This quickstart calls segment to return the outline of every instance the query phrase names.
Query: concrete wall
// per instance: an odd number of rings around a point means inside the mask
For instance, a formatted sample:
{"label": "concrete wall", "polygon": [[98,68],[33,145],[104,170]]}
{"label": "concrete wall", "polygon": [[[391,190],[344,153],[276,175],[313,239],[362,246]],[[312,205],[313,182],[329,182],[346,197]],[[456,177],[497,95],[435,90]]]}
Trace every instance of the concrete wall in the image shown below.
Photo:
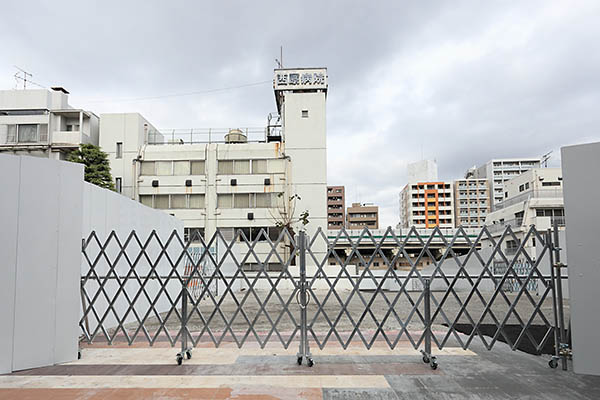
{"label": "concrete wall", "polygon": [[600,238],[600,215],[597,211],[597,206],[600,199],[600,189],[597,185],[589,183],[600,181],[600,142],[590,144],[562,147],[561,154],[564,188],[564,198],[566,222],[566,246],[569,259],[569,287],[571,295],[570,303],[574,370],[576,373],[600,375],[600,348],[597,344],[598,333],[600,329],[600,314],[597,307],[599,297],[598,292],[600,285],[600,257],[598,251],[598,238]]}
{"label": "concrete wall", "polygon": [[4,189],[0,196],[0,251],[2,255],[0,292],[0,373],[52,364],[76,359],[77,355],[80,250],[82,211],[83,169],[81,165],[31,157],[23,157],[0,154],[0,185]]}

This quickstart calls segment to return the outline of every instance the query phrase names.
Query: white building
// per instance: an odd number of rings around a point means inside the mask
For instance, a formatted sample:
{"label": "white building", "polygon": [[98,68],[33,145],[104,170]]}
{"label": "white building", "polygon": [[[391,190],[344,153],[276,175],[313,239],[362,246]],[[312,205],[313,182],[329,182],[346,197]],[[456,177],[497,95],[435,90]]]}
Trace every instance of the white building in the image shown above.
{"label": "white building", "polygon": [[[518,240],[511,238],[505,241],[505,249],[508,255],[514,254],[525,234],[531,225],[535,225],[538,230],[545,230],[557,223],[560,228],[565,227],[562,176],[562,172],[560,168],[535,168],[529,170],[505,183],[505,199],[496,205],[496,209],[487,215],[486,224],[491,233],[498,236],[510,225]],[[526,250],[534,254],[535,241],[533,240],[525,244]]]}
{"label": "white building", "polygon": [[[295,206],[294,220],[306,209],[309,213],[308,234],[314,234],[319,227],[327,233],[326,134],[326,120],[325,105],[327,90],[327,71],[323,68],[313,69],[275,69],[274,88],[280,122],[271,124],[261,129],[159,131],[138,114],[101,114],[100,145],[109,155],[113,177],[123,194],[154,208],[162,209],[182,220],[187,234],[197,232],[209,239],[218,229],[231,238],[239,229],[252,241],[264,227],[272,239],[277,239],[280,230],[276,226],[282,219],[281,215]],[[263,245],[256,253],[268,252],[269,248]],[[293,227],[297,230],[302,226],[296,220]],[[296,195],[297,199],[291,202],[285,201]],[[272,257],[273,264],[278,261]]]}
{"label": "white building", "polygon": [[476,169],[471,169],[466,173],[465,178],[485,178],[489,181],[490,198],[492,209],[493,210],[496,204],[504,200],[504,184],[511,179],[533,168],[539,168],[541,160],[538,158],[512,158],[510,159],[493,159]]}
{"label": "white building", "polygon": [[92,113],[81,109],[74,109],[68,102],[68,92],[64,89],[57,86],[49,90],[44,89],[28,90],[0,90],[0,151],[23,155],[23,154],[56,159],[64,159],[67,153],[83,144],[91,144],[98,145],[98,117]]}
{"label": "white building", "polygon": [[414,226],[416,228],[454,228],[454,212],[452,187],[452,183],[448,182],[419,182],[415,183],[409,183],[405,186],[400,194],[400,228],[410,228]]}
{"label": "white building", "polygon": [[483,178],[479,179],[475,178],[466,178],[454,181],[454,189],[455,221],[456,227],[463,226],[463,227],[480,228],[485,224],[485,220],[487,215],[490,210],[490,204],[488,184],[487,179]]}
{"label": "white building", "polygon": [[408,182],[434,182],[438,180],[438,167],[436,162],[432,160],[421,160],[407,165],[407,175]]}

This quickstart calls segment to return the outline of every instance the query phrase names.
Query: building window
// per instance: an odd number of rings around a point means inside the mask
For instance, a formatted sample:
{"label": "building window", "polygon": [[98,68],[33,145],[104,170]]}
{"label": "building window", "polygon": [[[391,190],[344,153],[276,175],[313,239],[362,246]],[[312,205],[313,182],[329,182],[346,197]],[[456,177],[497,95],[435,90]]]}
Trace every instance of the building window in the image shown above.
{"label": "building window", "polygon": [[174,175],[183,176],[190,175],[190,162],[188,161],[174,161],[173,164],[173,173]]}
{"label": "building window", "polygon": [[191,175],[204,175],[205,173],[205,161],[203,160],[193,160],[195,161],[191,161]]}
{"label": "building window", "polygon": [[115,177],[115,189],[117,193],[122,193],[122,179],[121,177],[117,177],[116,179]]}
{"label": "building window", "polygon": [[145,161],[141,163],[141,175],[155,175],[155,163],[152,161]]}
{"label": "building window", "polygon": [[271,206],[271,202],[272,194],[270,193],[258,193],[256,194],[255,195],[255,207],[258,208],[270,208]]}
{"label": "building window", "polygon": [[192,194],[188,195],[184,194],[173,194],[171,195],[140,195],[140,202],[146,206],[158,209],[201,209],[205,208],[205,194]]}
{"label": "building window", "polygon": [[190,228],[184,228],[184,240],[186,243],[189,242],[193,243],[202,241],[199,239],[204,238],[205,230],[204,228],[199,228],[194,227]]}
{"label": "building window", "polygon": [[302,118],[308,118],[309,114],[308,110],[302,110]]}
{"label": "building window", "polygon": [[167,195],[154,195],[154,208],[159,209],[168,209],[169,207],[169,196]]}
{"label": "building window", "polygon": [[123,143],[121,142],[117,142],[116,145],[116,159],[121,159],[123,155],[122,152],[122,147]]}
{"label": "building window", "polygon": [[28,124],[24,125],[18,125],[18,143],[37,142],[38,140],[37,129],[37,125],[33,124]]}
{"label": "building window", "polygon": [[252,163],[252,173],[255,174],[266,174],[267,172],[267,160],[253,160]]}
{"label": "building window", "polygon": [[0,144],[23,143],[28,143],[47,142],[48,138],[48,124],[24,124],[20,125],[16,124],[11,124],[9,125],[0,125]]}
{"label": "building window", "polygon": [[170,207],[168,208],[175,209],[183,209],[187,208],[186,205],[186,195],[178,194],[176,195],[171,195],[170,203]]}
{"label": "building window", "polygon": [[205,208],[205,195],[201,194],[193,194],[189,195],[189,208],[192,209],[201,209]]}
{"label": "building window", "polygon": [[150,207],[154,206],[153,205],[152,200],[153,202],[153,196],[151,195],[140,195],[140,202],[144,205]]}
{"label": "building window", "polygon": [[232,160],[219,160],[218,163],[218,174],[233,174],[233,169],[234,161]]}
{"label": "building window", "polygon": [[170,161],[156,161],[155,163],[156,175],[160,176],[171,175],[172,175],[172,162]]}
{"label": "building window", "polygon": [[236,160],[234,163],[234,174],[246,174],[250,173],[250,161],[248,160]]}
{"label": "building window", "polygon": [[250,208],[250,198],[249,194],[235,194],[234,197],[234,208]]}
{"label": "building window", "polygon": [[233,195],[231,194],[219,194],[217,197],[217,208],[233,208]]}

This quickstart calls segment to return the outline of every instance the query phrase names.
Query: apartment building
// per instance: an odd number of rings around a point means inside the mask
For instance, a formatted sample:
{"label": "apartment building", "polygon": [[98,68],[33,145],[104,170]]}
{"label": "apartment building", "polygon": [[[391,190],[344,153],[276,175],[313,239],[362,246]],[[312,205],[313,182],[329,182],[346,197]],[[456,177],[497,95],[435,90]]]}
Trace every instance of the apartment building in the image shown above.
{"label": "apartment building", "polygon": [[8,152],[14,154],[27,155],[57,159],[64,159],[69,152],[83,144],[91,144],[98,145],[99,120],[96,115],[88,111],[73,108],[68,101],[69,92],[60,86],[49,89],[21,90],[0,90],[0,152]]}
{"label": "apartment building", "polygon": [[352,203],[352,206],[347,208],[347,223],[346,225],[348,229],[361,229],[365,228],[374,229],[379,229],[379,221],[378,206],[370,204]]}
{"label": "apartment building", "polygon": [[327,203],[328,229],[340,229],[345,227],[345,186],[327,186]]}
{"label": "apartment building", "polygon": [[490,210],[490,200],[488,181],[484,178],[479,179],[473,178],[467,178],[454,181],[454,189],[455,223],[456,227],[480,228],[484,226],[486,217]]}
{"label": "apartment building", "polygon": [[[517,240],[511,237],[505,241],[505,248],[509,255],[515,252],[530,226],[535,225],[537,229],[542,231],[551,227],[555,223],[564,230],[565,222],[562,177],[562,168],[535,168],[529,170],[505,183],[505,199],[496,205],[496,209],[488,214],[486,218],[486,224],[489,231],[493,234],[499,236],[509,225],[515,234]],[[535,258],[535,238],[529,241],[524,246],[531,256]]]}
{"label": "apartment building", "polygon": [[405,186],[400,194],[400,228],[433,228],[437,227],[444,228],[454,228],[454,212],[452,186],[452,182],[420,182],[416,183],[410,183]]}
{"label": "apartment building", "polygon": [[[310,236],[319,228],[327,230],[326,137],[325,109],[327,89],[327,70],[323,68],[307,69],[275,69],[274,89],[278,115],[269,117],[265,128],[186,130],[159,130],[138,114],[101,114],[100,145],[108,153],[115,180],[120,180],[123,194],[148,206],[164,210],[183,221],[186,235],[211,237],[218,229],[228,238],[240,231],[250,240],[267,240],[260,233],[263,229],[271,239],[277,239],[280,231],[277,225],[284,220],[292,220],[296,232],[303,226],[296,220],[303,211],[309,211],[309,223],[305,228]],[[268,247],[254,249],[266,254]],[[271,257],[274,264],[277,257]]]}
{"label": "apartment building", "polygon": [[541,158],[511,158],[509,159],[494,159],[475,169],[471,169],[465,174],[465,178],[487,178],[489,185],[491,208],[494,211],[495,205],[503,201],[505,197],[505,191],[504,186],[507,181],[533,168],[539,168],[541,165]]}

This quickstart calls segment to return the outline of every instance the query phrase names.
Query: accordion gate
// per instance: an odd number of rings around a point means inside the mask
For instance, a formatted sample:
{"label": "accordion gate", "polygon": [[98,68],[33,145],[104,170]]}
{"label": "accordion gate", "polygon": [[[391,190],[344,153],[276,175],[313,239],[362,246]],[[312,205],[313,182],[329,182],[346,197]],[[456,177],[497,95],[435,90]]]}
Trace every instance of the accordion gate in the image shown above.
{"label": "accordion gate", "polygon": [[[432,354],[432,346],[442,349],[451,346],[467,349],[478,339],[490,351],[500,339],[514,350],[525,343],[538,355],[548,343],[554,347],[550,367],[557,367],[559,359],[566,370],[568,351],[562,288],[563,280],[557,229],[539,232],[533,225],[518,238],[510,226],[493,236],[485,227],[476,235],[469,235],[460,227],[450,236],[435,228],[425,235],[412,228],[401,235],[390,228],[378,237],[366,229],[354,238],[342,228],[333,239],[320,230],[310,237],[303,231],[297,233],[283,229],[275,241],[263,230],[250,241],[240,230],[228,241],[219,231],[208,241],[196,236],[185,242],[176,230],[164,239],[155,232],[142,236],[133,231],[123,238],[112,231],[103,241],[94,231],[82,242],[84,264],[81,281],[82,315],[80,322],[83,341],[105,340],[109,343],[147,341],[150,345],[166,340],[172,347],[181,342],[181,351],[175,356],[178,363],[192,356],[192,348],[204,340],[218,346],[232,340],[239,348],[252,339],[263,348],[272,341],[286,348],[298,342],[297,362],[313,366],[310,345],[323,349],[330,344],[345,348],[356,342],[369,349],[378,342],[394,350],[400,343],[421,350],[423,361],[437,369],[437,359]],[[520,245],[507,256],[503,248],[509,239]]]}

